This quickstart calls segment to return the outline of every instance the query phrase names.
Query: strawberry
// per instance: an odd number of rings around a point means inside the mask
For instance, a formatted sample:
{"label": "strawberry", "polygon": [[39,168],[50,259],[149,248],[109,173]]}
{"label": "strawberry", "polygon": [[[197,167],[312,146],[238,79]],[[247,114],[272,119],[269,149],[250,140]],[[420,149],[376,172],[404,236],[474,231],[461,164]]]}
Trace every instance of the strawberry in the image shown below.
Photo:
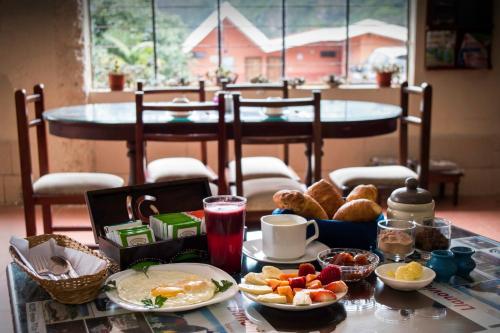
{"label": "strawberry", "polygon": [[306,281],[305,277],[301,276],[302,277],[289,278],[288,280],[291,288],[305,288],[306,286]]}
{"label": "strawberry", "polygon": [[336,300],[336,295],[332,291],[321,289],[322,290],[312,291],[308,294],[313,302],[328,302]]}
{"label": "strawberry", "polygon": [[347,285],[342,281],[334,281],[323,287],[324,289],[329,290],[335,293],[346,292],[348,289]]}
{"label": "strawberry", "polygon": [[329,265],[323,269],[318,276],[317,279],[320,280],[323,285],[326,285],[330,283],[330,282],[337,281],[341,279],[341,270],[339,266],[335,265]]}
{"label": "strawberry", "polygon": [[298,276],[306,276],[309,274],[315,274],[316,272],[315,267],[310,263],[304,263],[299,265]]}

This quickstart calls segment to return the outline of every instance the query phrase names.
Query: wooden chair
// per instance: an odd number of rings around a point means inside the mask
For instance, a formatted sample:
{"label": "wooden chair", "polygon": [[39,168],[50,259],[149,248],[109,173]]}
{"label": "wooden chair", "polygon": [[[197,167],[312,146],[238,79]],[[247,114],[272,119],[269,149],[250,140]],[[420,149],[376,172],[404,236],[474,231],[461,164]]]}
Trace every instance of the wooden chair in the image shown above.
{"label": "wooden chair", "polygon": [[[239,94],[233,94],[234,110],[234,119],[233,123],[235,156],[235,176],[236,182],[232,189],[232,193],[247,197],[247,221],[251,223],[258,222],[260,216],[271,213],[275,207],[271,197],[276,191],[284,189],[304,191],[306,187],[297,180],[277,175],[269,174],[265,177],[253,178],[246,178],[243,172],[243,166],[242,145],[247,144],[306,143],[314,146],[314,163],[310,158],[308,161],[309,168],[314,164],[314,172],[313,176],[315,180],[321,179],[321,160],[322,140],[320,114],[321,94],[319,91],[314,91],[311,98],[284,99],[280,100],[252,99],[241,99]],[[241,120],[241,107],[272,107],[276,108],[293,107],[299,106],[312,106],[314,113],[314,117],[311,123],[311,129],[309,133],[302,135],[284,135],[271,138],[263,136],[263,137],[250,136],[245,133],[245,128]],[[261,168],[267,167],[261,164]]]}
{"label": "wooden chair", "polygon": [[[173,95],[179,98],[179,94],[193,93],[198,95],[198,101],[202,102],[206,101],[205,81],[200,79],[198,87],[192,86],[183,86],[163,88],[152,88],[144,89],[144,81],[137,81],[137,91],[143,91],[145,96],[160,95]],[[211,141],[203,135],[195,135],[180,137],[172,135],[169,140],[164,141],[179,142],[200,142],[201,154],[201,160],[204,165],[208,165],[207,141]]]}
{"label": "wooden chair", "polygon": [[[22,185],[26,230],[27,236],[37,235],[36,226],[36,218],[35,205],[41,205],[42,209],[44,233],[49,234],[56,231],[84,231],[91,230],[90,224],[86,226],[70,226],[66,227],[52,226],[51,205],[60,204],[85,204],[84,195],[86,191],[123,186],[124,182],[122,178],[111,174],[101,173],[73,172],[67,172],[49,173],[49,165],[45,122],[42,115],[44,111],[44,88],[43,84],[36,84],[32,95],[27,95],[24,89],[16,90],[15,95],[15,100],[17,120]],[[36,145],[38,153],[38,163],[40,177],[34,181],[31,153],[30,136],[29,129],[36,126]],[[29,120],[29,104],[34,104],[34,119]]]}
{"label": "wooden chair", "polygon": [[[419,179],[419,186],[427,189],[429,184],[429,167],[431,124],[432,88],[429,84],[424,83],[419,86],[410,86],[406,82],[401,85],[401,104],[402,114],[400,118],[399,143],[399,165],[354,167],[339,169],[331,172],[329,176],[332,183],[346,195],[356,186],[360,184],[373,184],[383,191],[390,191],[396,188],[403,187],[407,178],[412,177]],[[418,174],[407,166],[408,156],[408,125],[415,125],[420,127],[420,146]],[[409,115],[409,95],[416,95],[421,97],[420,117]]]}
{"label": "wooden chair", "polygon": [[[242,167],[244,178],[260,178],[264,175],[260,172],[254,172],[259,170],[259,166],[263,164],[273,169],[273,173],[277,174],[280,177],[287,177],[298,181],[301,179],[294,170],[289,166],[290,162],[289,153],[289,144],[284,142],[283,147],[283,159],[272,157],[245,157],[242,162]],[[281,91],[282,98],[289,98],[288,80],[284,79],[281,83],[237,84],[229,84],[227,80],[222,80],[222,89],[225,91],[236,91],[242,94],[247,91]],[[234,162],[229,163],[229,180],[230,184],[235,184],[235,167]],[[306,141],[306,155],[309,160],[312,155],[311,147]],[[306,184],[310,184],[311,178],[311,173],[306,174]],[[267,139],[269,144],[274,142],[272,136]],[[259,144],[262,139],[261,137],[255,144]],[[278,144],[282,144],[279,140],[274,143]],[[247,144],[252,144],[249,139]]]}
{"label": "wooden chair", "polygon": [[[223,93],[218,94],[218,103],[209,102],[169,103],[160,104],[156,103],[144,103],[144,92],[139,91],[135,93],[136,107],[136,122],[135,131],[137,184],[141,184],[147,182],[157,182],[176,179],[185,179],[205,177],[209,179],[209,181],[218,185],[218,189],[212,186],[212,193],[227,193],[224,170],[225,172],[226,141],[225,118],[224,120],[225,108],[225,97]],[[217,111],[219,118],[217,126],[217,130],[204,134],[203,138],[207,140],[214,140],[218,141],[218,147],[219,169],[217,175],[200,161],[194,158],[172,157],[159,159],[147,164],[145,145],[147,141],[170,141],[174,138],[179,141],[189,141],[193,137],[169,133],[162,129],[162,125],[149,126],[144,124],[143,115],[144,111],[161,111],[196,112]]]}

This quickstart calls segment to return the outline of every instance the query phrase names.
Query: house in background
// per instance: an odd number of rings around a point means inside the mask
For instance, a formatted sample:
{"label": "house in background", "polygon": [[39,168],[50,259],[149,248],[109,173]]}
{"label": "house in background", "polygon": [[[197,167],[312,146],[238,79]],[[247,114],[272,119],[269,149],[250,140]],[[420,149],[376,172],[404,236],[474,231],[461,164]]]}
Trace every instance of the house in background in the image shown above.
{"label": "house in background", "polygon": [[[240,81],[247,81],[261,74],[273,82],[281,78],[281,61],[282,39],[276,38],[270,39],[249,20],[230,4],[226,2],[221,5],[222,37],[222,66],[227,69],[239,74]],[[346,39],[347,31],[345,27],[320,28],[285,36],[286,59],[286,77],[303,77],[309,82],[320,82],[328,74],[345,75]],[[404,47],[407,40],[407,28],[371,19],[366,19],[349,25],[349,68],[358,68],[362,67],[372,52],[378,48]],[[217,43],[217,12],[215,11],[188,36],[183,45],[184,52],[191,52],[193,56],[190,65],[193,76],[204,76],[210,68],[216,68],[218,64]]]}

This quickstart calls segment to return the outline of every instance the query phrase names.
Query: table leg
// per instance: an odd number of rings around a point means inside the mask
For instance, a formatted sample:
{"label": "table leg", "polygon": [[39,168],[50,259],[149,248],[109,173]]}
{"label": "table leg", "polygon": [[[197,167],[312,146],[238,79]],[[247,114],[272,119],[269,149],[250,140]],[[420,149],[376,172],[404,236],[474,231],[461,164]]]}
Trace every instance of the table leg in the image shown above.
{"label": "table leg", "polygon": [[127,156],[129,159],[129,174],[128,185],[135,185],[136,183],[136,160],[135,141],[127,141]]}

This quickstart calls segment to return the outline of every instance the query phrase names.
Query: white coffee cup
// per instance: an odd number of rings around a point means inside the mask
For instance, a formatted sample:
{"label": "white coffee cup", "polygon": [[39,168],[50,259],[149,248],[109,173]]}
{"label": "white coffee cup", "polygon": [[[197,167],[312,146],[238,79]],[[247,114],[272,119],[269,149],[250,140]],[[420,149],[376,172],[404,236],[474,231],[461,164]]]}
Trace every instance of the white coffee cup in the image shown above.
{"label": "white coffee cup", "polygon": [[[306,246],[319,237],[319,229],[316,221],[312,220],[308,221],[304,218],[300,216],[291,214],[282,214],[280,215],[269,215],[261,217],[262,243],[262,250],[267,257],[277,259],[294,259],[302,257],[305,254]],[[306,239],[307,225],[314,224],[315,231],[314,235]]]}

